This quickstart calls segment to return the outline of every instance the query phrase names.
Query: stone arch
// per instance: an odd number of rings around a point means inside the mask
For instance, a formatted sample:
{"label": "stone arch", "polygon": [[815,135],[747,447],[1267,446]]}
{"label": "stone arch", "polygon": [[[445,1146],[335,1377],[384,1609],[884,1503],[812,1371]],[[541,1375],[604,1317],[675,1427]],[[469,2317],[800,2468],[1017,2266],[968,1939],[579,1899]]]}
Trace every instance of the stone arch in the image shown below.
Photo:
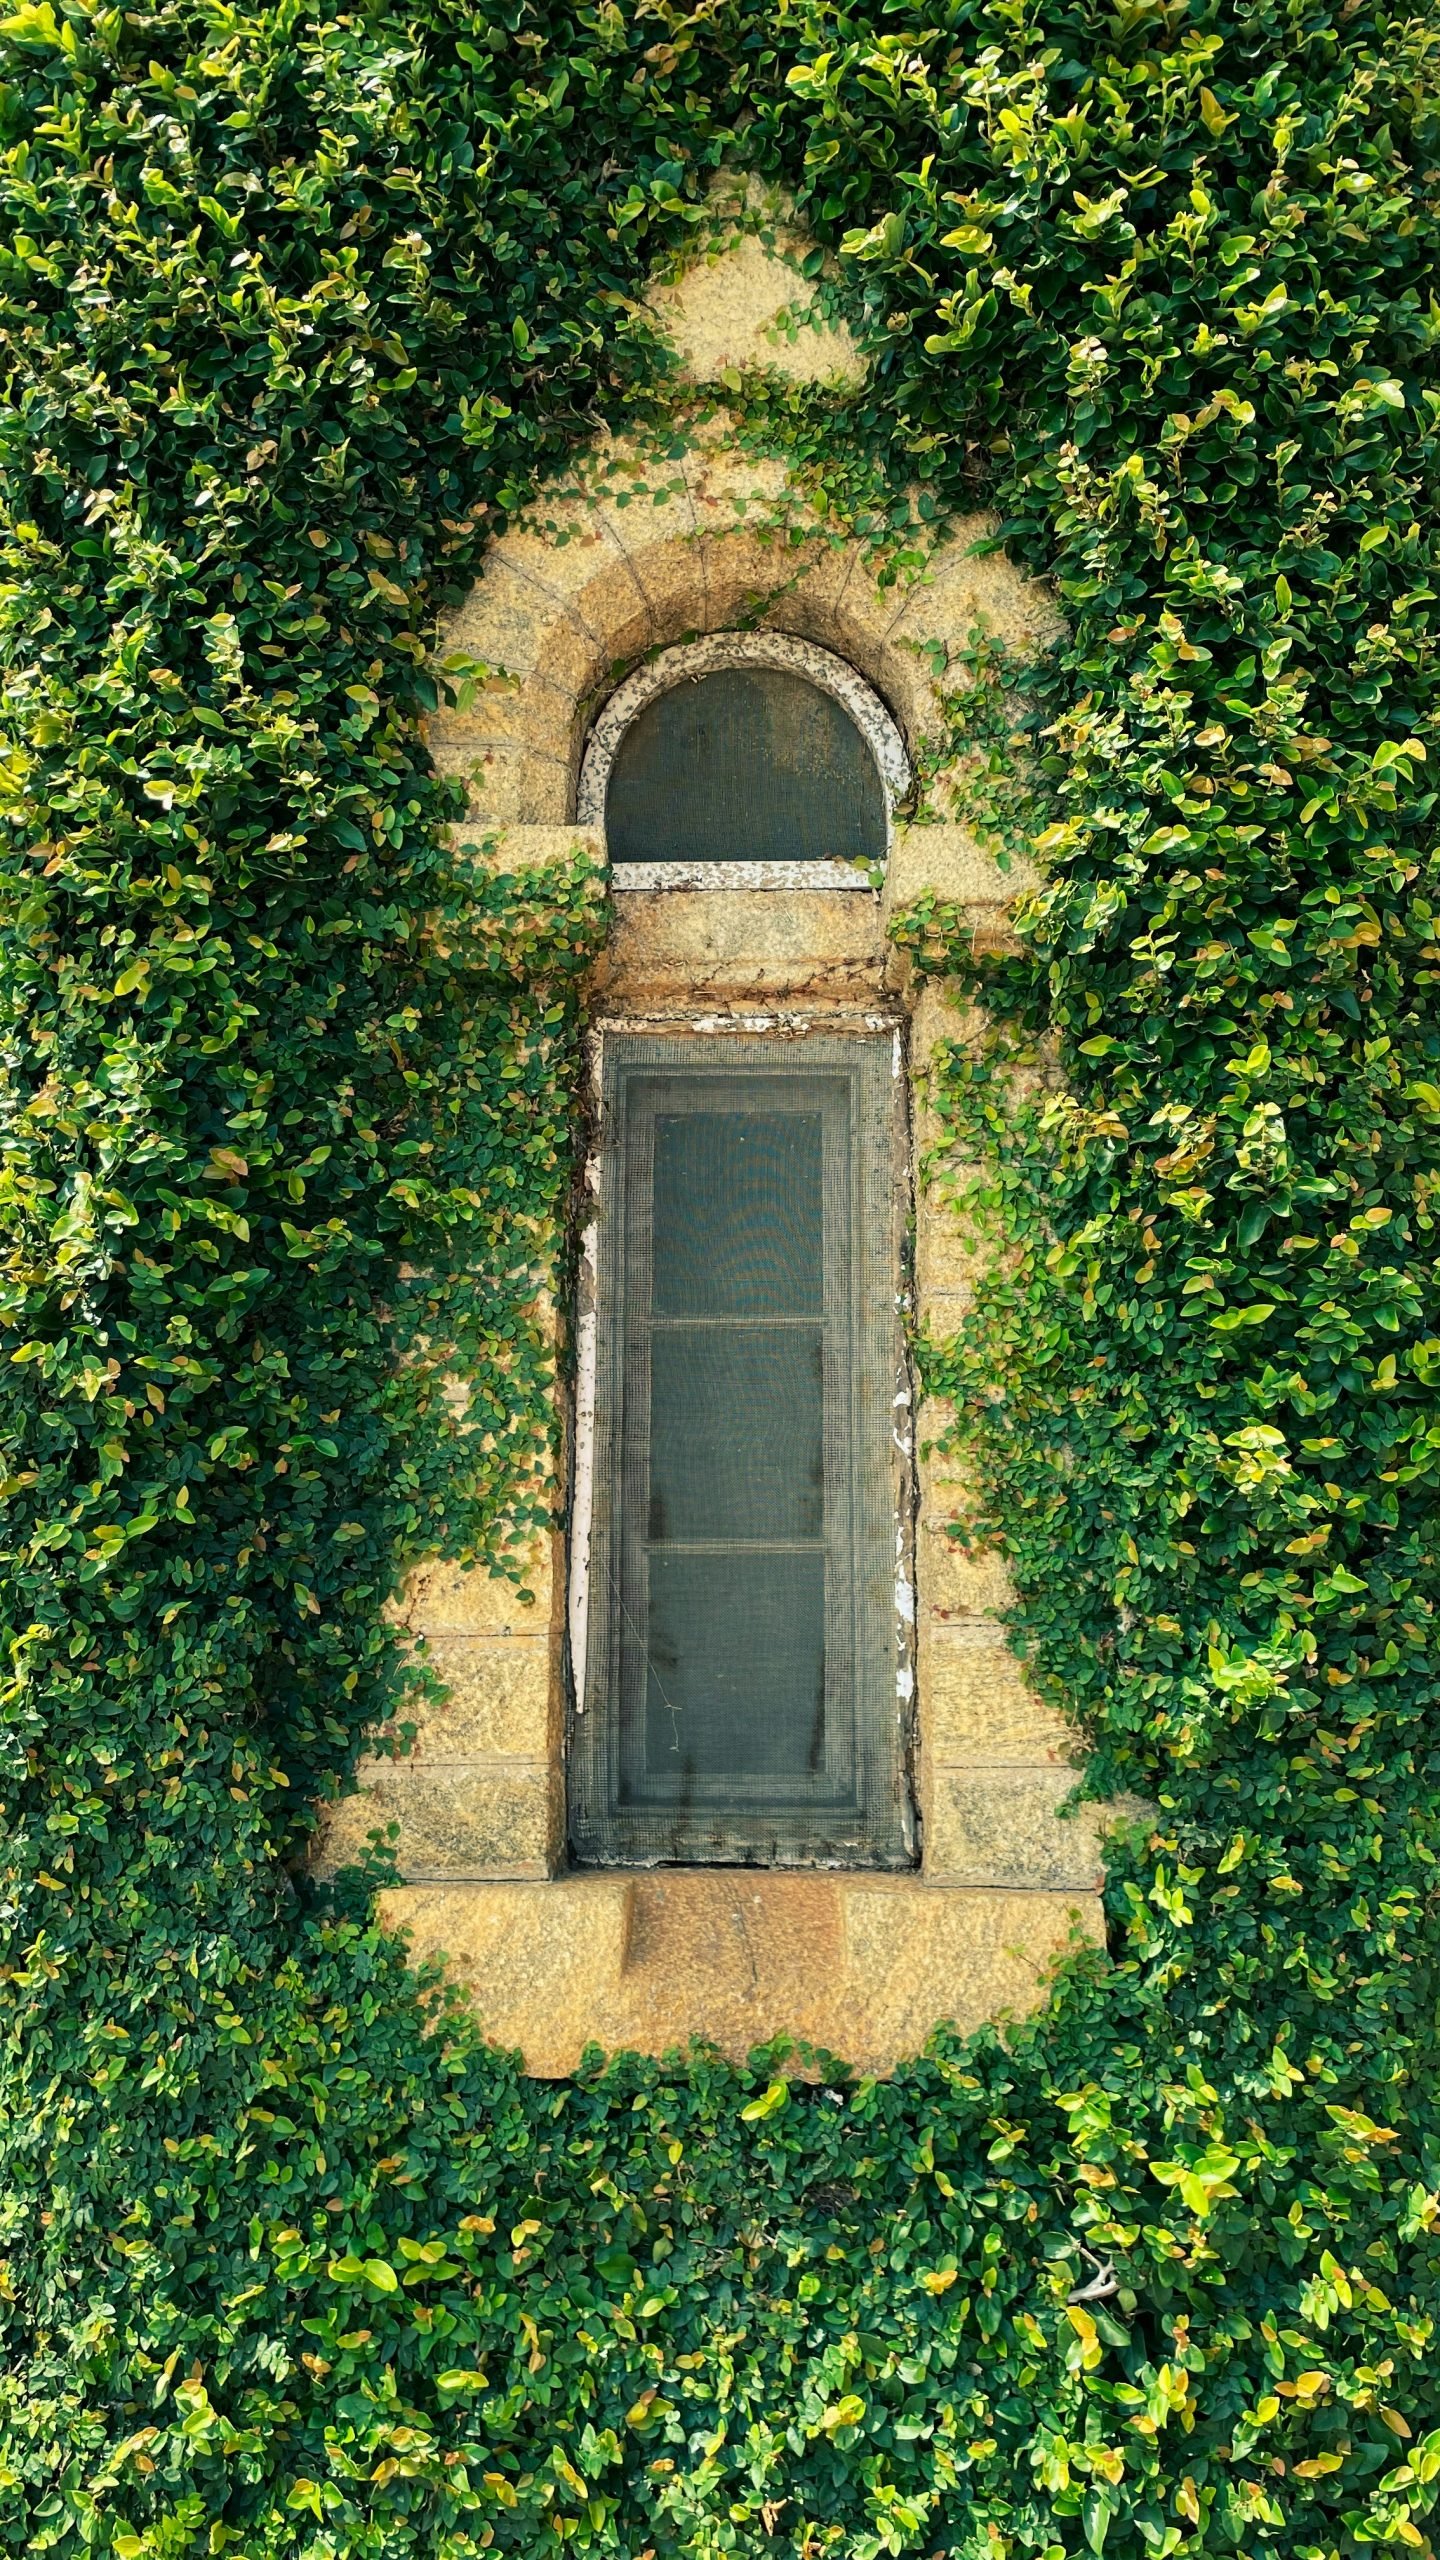
{"label": "stone arch", "polygon": [[[836,533],[781,461],[740,455],[714,421],[678,455],[615,441],[546,492],[493,544],[474,589],[443,627],[438,662],[478,661],[484,671],[456,703],[431,715],[427,740],[438,770],[466,781],[471,822],[506,827],[562,826],[573,822],[586,729],[599,703],[629,668],[654,652],[710,633],[758,627],[816,643],[852,665],[888,704],[916,764],[942,756],[946,729],[939,676],[958,677],[960,655],[982,628],[1020,655],[1031,655],[1055,634],[1059,621],[1044,589],[995,552],[978,557],[976,546],[993,537],[994,520],[977,515],[951,528],[916,566],[887,583],[885,564],[856,536]],[[930,789],[931,815],[953,814],[943,760]]]}

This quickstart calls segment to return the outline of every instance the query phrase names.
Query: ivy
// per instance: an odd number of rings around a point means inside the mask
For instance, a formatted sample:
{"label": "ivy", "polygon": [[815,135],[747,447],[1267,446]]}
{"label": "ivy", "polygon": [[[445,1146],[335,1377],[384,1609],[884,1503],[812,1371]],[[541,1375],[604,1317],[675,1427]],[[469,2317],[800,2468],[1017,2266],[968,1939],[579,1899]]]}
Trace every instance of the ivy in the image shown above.
{"label": "ivy", "polygon": [[[783,2552],[1030,2560],[1204,2552],[1321,2560],[1431,2545],[1440,2162],[1436,2157],[1435,1186],[1435,20],[1324,0],[1119,9],[1084,0],[591,6],[547,0],[123,11],[28,0],[0,23],[5,910],[6,1689],[1,2530],[13,2550],[161,2555]],[[646,273],[703,235],[713,172],[737,161],[794,191],[873,365],[843,406],[744,385],[742,433],[784,450],[903,570],[916,525],[991,504],[1011,554],[1055,584],[1067,635],[1022,683],[982,643],[958,699],[978,823],[1047,864],[1015,957],[984,969],[990,1048],[956,1051],[943,1098],[999,1255],[963,1337],[924,1348],[1015,1571],[1015,1641],[1090,1741],[1089,1785],[1147,1802],[1110,1860],[1108,1960],[1078,1953],[1036,2021],[933,2048],[890,2081],[598,2058],[563,2088],[527,2081],[374,1922],[368,1877],[307,1881],[311,1811],[408,1691],[383,1604],[408,1556],[442,1544],[517,1573],[554,1400],[541,1312],[573,1178],[583,974],[603,930],[603,886],[582,858],[529,876],[448,844],[455,803],[423,753],[435,629],[512,513],[605,425],[664,422],[674,403],[640,306]],[[933,908],[900,927],[919,966],[965,975],[957,919]]]}

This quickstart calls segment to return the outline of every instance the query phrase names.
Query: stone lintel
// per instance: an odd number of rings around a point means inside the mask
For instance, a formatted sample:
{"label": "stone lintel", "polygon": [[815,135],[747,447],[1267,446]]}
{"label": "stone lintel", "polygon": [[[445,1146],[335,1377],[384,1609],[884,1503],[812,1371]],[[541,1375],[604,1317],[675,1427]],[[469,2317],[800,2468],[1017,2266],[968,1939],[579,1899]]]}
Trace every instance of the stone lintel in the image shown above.
{"label": "stone lintel", "polygon": [[381,1898],[384,1922],[408,1932],[415,1961],[445,1953],[453,1976],[467,1986],[486,2036],[520,2053],[532,2077],[564,2077],[575,2070],[587,2045],[663,2056],[702,2039],[737,2060],[777,2034],[840,2056],[859,2070],[885,2074],[919,2052],[938,2023],[965,2031],[1036,2007],[1056,1959],[1074,1942],[1104,1943],[1100,1900],[1093,1890],[971,1890],[928,1883],[920,1877],[679,1868],[566,1876],[539,1883],[438,1884],[394,1889]]}
{"label": "stone lintel", "polygon": [[886,950],[878,899],[840,890],[773,892],[728,890],[629,891],[618,899],[610,940],[592,978],[595,992],[611,1004],[660,997],[688,999],[699,1009],[730,995],[770,1000],[785,996],[807,996],[833,1005],[844,999],[878,999],[882,986]]}

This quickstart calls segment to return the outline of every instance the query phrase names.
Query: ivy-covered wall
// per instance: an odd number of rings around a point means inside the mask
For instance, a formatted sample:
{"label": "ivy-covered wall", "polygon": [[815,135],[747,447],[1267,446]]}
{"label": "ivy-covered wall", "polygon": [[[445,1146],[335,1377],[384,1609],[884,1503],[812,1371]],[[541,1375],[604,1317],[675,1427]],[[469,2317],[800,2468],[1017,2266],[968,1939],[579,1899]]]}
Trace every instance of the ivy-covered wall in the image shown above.
{"label": "ivy-covered wall", "polygon": [[[1359,5],[921,0],[851,15],[813,0],[581,5],[22,6],[0,21],[3,170],[7,1499],[1,2532],[15,2551],[277,2554],[653,2553],[1339,2556],[1432,2546],[1440,2161],[1436,2155],[1435,1211],[1440,1095],[1434,925],[1435,19]],[[1158,1815],[1111,1863],[1111,1962],[1078,1957],[1036,2024],[934,2049],[886,2084],[602,2060],[564,2087],[526,2082],[372,1924],[365,1880],[306,1883],[308,1810],[403,1684],[383,1605],[409,1553],[447,1543],[501,1556],[551,1404],[534,1256],[570,1185],[579,981],[604,923],[593,871],[473,887],[443,850],[450,799],[420,749],[428,632],[526,492],[599,424],[648,415],[660,363],[637,305],[649,267],[682,247],[722,157],[784,180],[828,249],[871,373],[845,395],[741,384],[745,434],[795,456],[894,556],[909,520],[996,505],[1012,555],[1056,584],[1069,636],[1019,694],[969,693],[977,808],[1049,857],[1020,960],[991,969],[995,1071],[958,1053],[951,1097],[1009,1275],[928,1371],[974,1454],[1021,1593],[1016,1642],[1092,1739],[1094,1787],[1132,1786]],[[1049,1028],[1063,1084],[1025,1106],[1003,1060]],[[954,919],[932,908],[899,927],[922,966],[960,970]],[[457,1417],[442,1390],[457,1338],[481,1390]]]}

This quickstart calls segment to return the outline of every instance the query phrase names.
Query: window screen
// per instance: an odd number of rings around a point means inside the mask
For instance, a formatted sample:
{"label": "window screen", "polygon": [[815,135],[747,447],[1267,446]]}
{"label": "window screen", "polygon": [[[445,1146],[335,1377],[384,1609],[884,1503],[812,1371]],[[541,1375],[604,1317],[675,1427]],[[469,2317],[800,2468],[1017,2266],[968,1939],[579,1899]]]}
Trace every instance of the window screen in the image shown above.
{"label": "window screen", "polygon": [[886,852],[886,809],[882,785],[870,748],[840,702],[809,680],[785,669],[755,665],[729,668],[682,680],[650,702],[633,720],[622,741],[610,775],[604,819],[611,862],[853,859],[883,863]]}
{"label": "window screen", "polygon": [[896,1488],[892,1411],[897,1365],[896,1085],[888,1039],[679,1041],[636,1036],[606,1043],[595,1486],[589,1566],[588,1656],[572,1757],[572,1836],[588,1860],[903,1863],[905,1837],[894,1608]]}

